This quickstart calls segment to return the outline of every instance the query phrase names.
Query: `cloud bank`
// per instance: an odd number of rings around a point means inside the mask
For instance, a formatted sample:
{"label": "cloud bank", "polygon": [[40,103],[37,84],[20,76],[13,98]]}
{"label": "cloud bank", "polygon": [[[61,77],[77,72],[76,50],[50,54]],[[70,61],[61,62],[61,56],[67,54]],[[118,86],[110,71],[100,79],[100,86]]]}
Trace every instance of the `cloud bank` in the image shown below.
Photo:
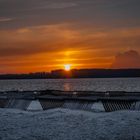
{"label": "cloud bank", "polygon": [[97,26],[98,25],[102,26],[104,24],[107,26],[111,27],[124,26],[128,26],[139,25],[140,21],[139,17],[140,9],[139,4],[140,6],[140,1],[138,0],[93,0],[59,0],[7,0],[0,0],[0,18],[2,17],[6,19],[9,18],[15,20],[11,21],[10,21],[5,24],[0,23],[0,29],[5,28],[18,28],[30,26],[39,25],[57,24],[61,22],[77,21],[80,23],[85,22],[89,23],[93,23]]}
{"label": "cloud bank", "polygon": [[124,69],[131,68],[140,68],[140,56],[138,52],[134,50],[132,50],[122,53],[118,54],[115,58],[115,60],[112,65],[112,68],[116,68],[116,69],[120,68]]}

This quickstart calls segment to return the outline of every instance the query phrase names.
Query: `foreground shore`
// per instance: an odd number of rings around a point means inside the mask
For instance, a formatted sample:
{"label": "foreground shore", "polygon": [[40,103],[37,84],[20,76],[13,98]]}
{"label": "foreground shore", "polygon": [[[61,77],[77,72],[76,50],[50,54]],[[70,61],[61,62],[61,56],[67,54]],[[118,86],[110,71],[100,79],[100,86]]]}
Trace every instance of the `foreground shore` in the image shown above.
{"label": "foreground shore", "polygon": [[30,112],[13,109],[0,109],[0,139],[3,140],[59,140],[113,140],[136,140],[140,139],[140,111],[119,111],[108,113],[99,113],[93,112],[79,111],[64,109],[55,109],[46,111],[34,112]]}

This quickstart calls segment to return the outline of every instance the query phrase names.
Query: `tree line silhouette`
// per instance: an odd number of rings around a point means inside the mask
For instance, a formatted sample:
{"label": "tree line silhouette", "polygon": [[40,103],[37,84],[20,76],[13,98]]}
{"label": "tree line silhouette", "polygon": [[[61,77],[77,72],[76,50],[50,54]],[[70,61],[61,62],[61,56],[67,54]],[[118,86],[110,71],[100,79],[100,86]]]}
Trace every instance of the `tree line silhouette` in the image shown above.
{"label": "tree line silhouette", "polygon": [[48,78],[52,79],[59,78],[111,78],[128,77],[140,77],[140,69],[74,69],[70,71],[60,70],[54,70],[50,72],[41,72],[25,74],[2,74],[0,75],[0,79],[44,79]]}

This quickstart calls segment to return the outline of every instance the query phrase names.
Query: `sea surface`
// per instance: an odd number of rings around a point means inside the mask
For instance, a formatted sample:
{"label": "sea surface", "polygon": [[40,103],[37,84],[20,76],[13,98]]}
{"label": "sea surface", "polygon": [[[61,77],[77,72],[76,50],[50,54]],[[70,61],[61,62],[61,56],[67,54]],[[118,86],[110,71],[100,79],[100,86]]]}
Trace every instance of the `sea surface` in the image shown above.
{"label": "sea surface", "polygon": [[47,89],[51,90],[55,90],[74,91],[128,91],[132,92],[136,91],[140,91],[140,78],[101,78],[95,79],[97,78],[94,78],[90,79],[38,79],[20,80],[0,80],[0,91],[9,91],[18,90],[23,91],[30,90],[28,91],[37,90],[47,90]]}

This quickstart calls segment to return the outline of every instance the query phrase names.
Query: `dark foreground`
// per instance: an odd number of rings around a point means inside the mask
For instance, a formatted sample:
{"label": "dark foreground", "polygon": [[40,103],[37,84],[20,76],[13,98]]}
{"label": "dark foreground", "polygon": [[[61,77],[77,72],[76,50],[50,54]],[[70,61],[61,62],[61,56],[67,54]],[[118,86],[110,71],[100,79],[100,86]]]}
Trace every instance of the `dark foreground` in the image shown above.
{"label": "dark foreground", "polygon": [[140,140],[140,111],[119,111],[108,113],[100,113],[81,111],[77,111],[65,109],[57,109],[45,111],[35,112],[28,112],[12,109],[0,109],[0,139],[3,140]]}

